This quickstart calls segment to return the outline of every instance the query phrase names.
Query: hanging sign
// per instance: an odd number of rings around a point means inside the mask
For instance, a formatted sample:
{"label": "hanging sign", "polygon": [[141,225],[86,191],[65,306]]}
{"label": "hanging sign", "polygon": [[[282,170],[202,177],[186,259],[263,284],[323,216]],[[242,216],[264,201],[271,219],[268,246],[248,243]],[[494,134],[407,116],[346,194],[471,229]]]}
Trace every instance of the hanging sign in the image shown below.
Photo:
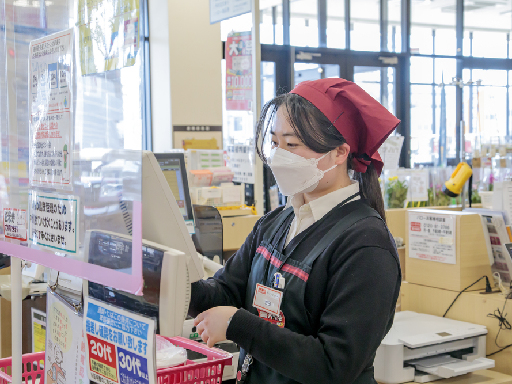
{"label": "hanging sign", "polygon": [[77,240],[78,230],[78,208],[79,198],[75,196],[69,196],[53,194],[47,194],[31,191],[29,194],[29,240],[34,244],[71,253],[76,253],[78,244]]}
{"label": "hanging sign", "polygon": [[45,359],[45,383],[70,383],[85,384],[89,383],[86,372],[85,359],[85,334],[83,328],[83,320],[81,314],[77,313],[73,307],[62,297],[48,288],[47,293],[47,325]]}
{"label": "hanging sign", "polygon": [[252,47],[251,32],[233,32],[228,35],[227,40],[225,45],[226,49],[225,55],[226,59],[226,110],[234,110],[251,111],[252,97]]}
{"label": "hanging sign", "polygon": [[439,262],[449,264],[456,264],[456,231],[456,218],[452,215],[448,215],[434,214],[422,212],[409,211],[408,216],[409,246],[409,257],[419,259]]}
{"label": "hanging sign", "polygon": [[31,42],[29,47],[30,93],[29,101],[30,121],[30,170],[29,177],[31,186],[44,186],[65,187],[71,185],[72,166],[73,162],[72,139],[72,96],[73,28]]}
{"label": "hanging sign", "polygon": [[252,8],[252,0],[210,0],[210,24],[212,24],[243,14],[251,12]]}
{"label": "hanging sign", "polygon": [[253,146],[245,145],[228,145],[226,153],[227,153],[226,160],[227,166],[231,169],[234,174],[233,182],[236,182],[254,184],[255,180],[254,172],[255,166],[255,151]]}
{"label": "hanging sign", "polygon": [[4,208],[3,215],[3,220],[5,236],[6,238],[15,239],[23,241],[27,241],[27,223],[26,210],[22,210],[9,208]]}
{"label": "hanging sign", "polygon": [[155,383],[156,370],[155,359],[155,320],[124,310],[90,298],[86,298],[85,309],[86,307],[85,325],[87,340],[87,355],[90,380],[103,384],[144,384]]}

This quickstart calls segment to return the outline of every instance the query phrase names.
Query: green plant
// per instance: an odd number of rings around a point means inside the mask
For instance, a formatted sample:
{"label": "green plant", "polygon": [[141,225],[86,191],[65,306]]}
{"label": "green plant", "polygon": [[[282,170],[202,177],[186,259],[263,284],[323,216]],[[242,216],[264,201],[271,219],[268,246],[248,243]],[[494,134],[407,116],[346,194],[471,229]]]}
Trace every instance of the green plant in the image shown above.
{"label": "green plant", "polygon": [[404,208],[404,204],[407,198],[408,188],[407,181],[400,181],[397,176],[390,178],[386,189],[386,193],[388,208]]}
{"label": "green plant", "polygon": [[471,202],[474,204],[480,204],[481,202],[481,198],[477,190],[473,190],[472,193]]}

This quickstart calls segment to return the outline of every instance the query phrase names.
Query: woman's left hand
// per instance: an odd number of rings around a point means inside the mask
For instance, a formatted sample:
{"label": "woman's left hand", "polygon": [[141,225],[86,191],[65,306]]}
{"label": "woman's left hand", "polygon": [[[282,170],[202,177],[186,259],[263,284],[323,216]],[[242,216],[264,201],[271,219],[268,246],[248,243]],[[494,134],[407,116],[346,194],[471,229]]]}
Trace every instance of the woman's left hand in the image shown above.
{"label": "woman's left hand", "polygon": [[228,325],[228,320],[234,315],[238,308],[227,306],[218,306],[220,307],[215,307],[201,313],[194,320],[194,324],[203,341],[206,342],[208,347],[212,347],[218,342],[226,340],[226,333]]}

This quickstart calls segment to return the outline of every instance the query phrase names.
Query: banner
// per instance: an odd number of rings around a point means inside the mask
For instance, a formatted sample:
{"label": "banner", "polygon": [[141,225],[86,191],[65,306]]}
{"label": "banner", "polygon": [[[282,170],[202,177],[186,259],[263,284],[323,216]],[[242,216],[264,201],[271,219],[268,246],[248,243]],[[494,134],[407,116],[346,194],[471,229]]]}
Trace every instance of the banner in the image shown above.
{"label": "banner", "polygon": [[251,111],[252,107],[252,43],[251,32],[233,32],[228,35],[225,46],[226,50],[225,56],[226,60],[226,110],[232,110]]}

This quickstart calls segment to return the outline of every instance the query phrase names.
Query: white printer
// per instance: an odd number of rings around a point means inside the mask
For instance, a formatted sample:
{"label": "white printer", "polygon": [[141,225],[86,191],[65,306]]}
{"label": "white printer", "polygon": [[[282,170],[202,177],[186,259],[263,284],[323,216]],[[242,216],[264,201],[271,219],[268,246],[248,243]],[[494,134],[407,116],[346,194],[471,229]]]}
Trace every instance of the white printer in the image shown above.
{"label": "white printer", "polygon": [[430,315],[405,311],[396,313],[393,326],[382,342],[377,351],[374,365],[375,369],[375,378],[378,382],[394,384],[416,381],[422,383],[461,375],[479,370],[493,368],[495,364],[494,360],[486,359],[486,342],[487,328],[483,326]]}

